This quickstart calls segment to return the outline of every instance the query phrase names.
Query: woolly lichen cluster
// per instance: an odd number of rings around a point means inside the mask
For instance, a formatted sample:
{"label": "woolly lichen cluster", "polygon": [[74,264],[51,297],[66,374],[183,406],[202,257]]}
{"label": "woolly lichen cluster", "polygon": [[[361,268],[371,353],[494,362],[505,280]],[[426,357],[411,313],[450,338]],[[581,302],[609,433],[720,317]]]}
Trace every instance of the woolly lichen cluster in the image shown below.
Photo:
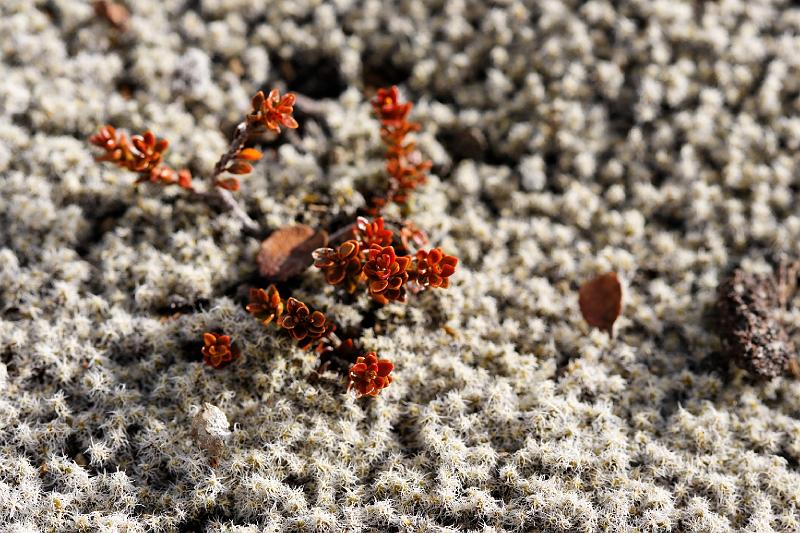
{"label": "woolly lichen cluster", "polygon": [[[731,263],[757,275],[769,271],[765,257],[776,249],[799,256],[800,220],[795,199],[800,156],[798,9],[791,2],[706,1],[350,1],[136,0],[123,32],[98,16],[85,0],[1,0],[0,5],[0,406],[0,529],[7,531],[564,531],[797,531],[800,527],[800,383],[781,377],[761,382],[719,359],[721,345],[707,315]],[[96,163],[86,139],[104,123],[170,140],[169,164],[209,177],[255,93],[275,87],[307,97],[306,113],[296,112],[300,127],[272,140],[236,194],[250,216],[269,231],[298,222],[321,228],[336,220],[352,221],[385,177],[385,147],[373,117],[369,94],[394,83],[414,106],[416,148],[434,164],[407,206],[432,243],[460,260],[448,290],[425,291],[410,305],[391,304],[376,309],[366,292],[348,300],[313,269],[292,282],[308,306],[335,317],[339,328],[363,329],[359,348],[391,359],[393,382],[375,398],[357,400],[326,375],[309,382],[319,358],[250,317],[241,303],[255,283],[259,242],[232,213],[186,199],[181,188],[132,187],[130,172]],[[626,280],[625,312],[614,324],[614,338],[588,328],[578,309],[578,285],[609,270]],[[241,356],[221,372],[202,364],[202,333],[223,332],[235,340]],[[783,316],[788,324],[800,320],[797,301]],[[381,214],[400,219],[400,206],[391,203]]]}

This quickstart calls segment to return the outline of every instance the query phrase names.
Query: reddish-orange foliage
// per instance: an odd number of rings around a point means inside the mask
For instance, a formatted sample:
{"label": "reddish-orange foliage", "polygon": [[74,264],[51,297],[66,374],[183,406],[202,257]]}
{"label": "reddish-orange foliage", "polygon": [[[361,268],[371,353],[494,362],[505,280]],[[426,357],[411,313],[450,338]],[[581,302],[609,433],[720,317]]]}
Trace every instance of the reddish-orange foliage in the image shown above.
{"label": "reddish-orange foliage", "polygon": [[402,225],[399,232],[402,245],[405,250],[412,250],[412,242],[415,249],[419,249],[428,245],[429,241],[425,232],[417,227],[412,221],[405,220]]}
{"label": "reddish-orange foliage", "polygon": [[389,179],[386,195],[371,199],[371,212],[377,214],[390,200],[399,204],[407,203],[409,195],[415,188],[426,181],[427,177],[426,173],[432,165],[430,161],[423,160],[414,142],[406,139],[407,135],[420,129],[419,123],[408,121],[408,116],[413,106],[411,102],[400,102],[398,88],[393,86],[387,89],[379,89],[372,103],[374,112],[381,123],[381,136],[386,146],[386,169]]}
{"label": "reddish-orange foliage", "polygon": [[[356,221],[354,234],[357,240],[346,241],[336,250],[329,248],[319,248],[313,252],[316,267],[323,271],[327,282],[332,285],[343,284],[349,293],[353,293],[362,280],[367,280],[369,293],[377,301],[383,304],[393,301],[405,302],[406,282],[413,282],[412,291],[416,293],[427,288],[447,288],[458,262],[456,257],[444,254],[438,247],[429,251],[420,250],[413,256],[407,255],[409,243],[397,249],[390,244],[394,239],[394,233],[386,227],[383,218],[379,217],[373,221],[360,217]],[[407,232],[406,239],[422,240],[426,236],[412,225],[406,223]]]}
{"label": "reddish-orange foliage", "polygon": [[230,336],[207,332],[203,334],[204,347],[201,350],[206,364],[218,369],[225,367],[240,356],[240,352],[238,348],[232,344]]}
{"label": "reddish-orange foliage", "polygon": [[296,96],[291,92],[281,97],[278,89],[273,89],[266,98],[263,92],[259,91],[252,99],[252,105],[253,109],[247,117],[248,123],[263,126],[277,133],[281,132],[280,127],[283,126],[287,128],[293,129],[298,127],[296,120],[291,116],[293,112],[293,106],[296,100]]}
{"label": "reddish-orange foliage", "polygon": [[146,181],[164,184],[176,184],[185,189],[192,189],[192,177],[188,170],[184,169],[177,172],[163,163],[163,155],[169,144],[166,139],[158,139],[151,131],[147,131],[140,135],[134,135],[128,140],[124,133],[118,133],[113,126],[108,125],[101,127],[98,133],[90,137],[90,142],[106,151],[97,157],[97,161],[105,161],[139,174],[136,184]]}
{"label": "reddish-orange foliage", "polygon": [[369,248],[373,244],[384,246],[391,245],[393,238],[393,232],[384,227],[384,220],[381,216],[370,222],[366,217],[358,217],[355,226],[355,236],[363,243],[365,248]]}
{"label": "reddish-orange foliage", "polygon": [[276,287],[272,284],[268,289],[250,288],[250,302],[246,307],[247,312],[251,314],[262,322],[265,326],[269,325],[273,320],[277,320],[282,315],[284,308],[284,303]]}
{"label": "reddish-orange foliage", "polygon": [[377,301],[383,304],[393,301],[405,302],[405,285],[409,276],[407,270],[411,259],[407,256],[397,256],[392,246],[382,247],[378,245],[372,245],[368,251],[363,270],[369,284],[369,293]]}
{"label": "reddish-orange foliage", "polygon": [[278,325],[289,332],[294,339],[300,341],[300,345],[305,349],[315,341],[326,335],[331,325],[327,323],[326,319],[323,313],[316,311],[311,312],[306,304],[290,296],[286,302],[285,311],[277,321]]}
{"label": "reddish-orange foliage", "polygon": [[284,301],[275,286],[271,285],[266,289],[250,289],[250,303],[246,306],[246,310],[266,326],[274,321],[279,327],[286,330],[298,343],[301,348],[307,349],[313,344],[331,335],[335,329],[335,325],[326,319],[323,313],[310,310],[306,304],[292,297]]}
{"label": "reddish-orange foliage", "polygon": [[449,285],[449,278],[455,271],[458,260],[456,257],[443,254],[440,248],[435,248],[429,251],[419,250],[416,255],[414,278],[419,285],[425,287],[447,288]]}
{"label": "reddish-orange foliage", "polygon": [[355,363],[349,370],[349,381],[348,390],[355,389],[357,397],[366,396],[377,396],[383,388],[387,387],[391,383],[393,379],[390,374],[393,369],[393,365],[388,359],[378,359],[376,352],[370,352],[364,356],[358,357]]}
{"label": "reddish-orange foliage", "polygon": [[354,240],[349,240],[339,246],[337,250],[330,248],[319,248],[313,252],[314,265],[322,270],[328,283],[332,285],[338,285],[343,283],[347,292],[352,294],[355,290],[362,277],[362,263],[360,259],[360,244]]}
{"label": "reddish-orange foliage", "polygon": [[[252,108],[245,121],[241,123],[229,149],[220,159],[215,166],[215,178],[225,172],[237,175],[249,174],[253,169],[251,162],[259,160],[262,156],[261,151],[251,148],[243,148],[252,134],[263,128],[280,133],[281,126],[292,129],[299,127],[292,115],[296,96],[290,92],[282,97],[277,89],[273,89],[266,98],[261,90],[251,100]],[[239,190],[240,185],[239,181],[235,176],[222,179],[216,179],[214,183],[218,187],[233,191]]]}
{"label": "reddish-orange foliage", "polygon": [[[274,320],[281,328],[288,331],[304,350],[315,344],[320,358],[319,374],[330,368],[346,372],[349,378],[348,390],[354,388],[359,396],[377,396],[380,391],[392,382],[391,372],[394,366],[386,359],[379,360],[374,351],[362,357],[357,357],[359,351],[351,337],[340,341],[334,333],[336,326],[319,311],[311,311],[306,304],[290,297],[284,303],[274,285],[266,289],[251,289],[247,311],[267,325]],[[207,346],[202,350],[205,357],[207,351],[216,350],[223,352],[226,345],[231,350],[228,337],[221,337],[207,333],[204,337]]]}
{"label": "reddish-orange foliage", "polygon": [[[262,157],[262,153],[258,150],[253,148],[245,148],[235,153],[231,158],[229,162],[220,172],[227,172],[232,174],[241,175],[250,173],[253,169],[251,162],[257,161]],[[215,180],[215,186],[232,191],[237,191],[240,187],[239,179],[232,177],[221,179]]]}

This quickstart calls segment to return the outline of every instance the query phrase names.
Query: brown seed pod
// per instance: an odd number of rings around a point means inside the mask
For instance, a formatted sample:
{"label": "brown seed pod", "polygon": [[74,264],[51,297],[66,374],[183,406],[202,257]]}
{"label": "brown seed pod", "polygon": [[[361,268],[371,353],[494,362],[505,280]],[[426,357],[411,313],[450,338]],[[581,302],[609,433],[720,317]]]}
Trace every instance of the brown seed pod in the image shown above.
{"label": "brown seed pod", "polygon": [[589,325],[607,332],[609,336],[613,336],[613,325],[622,312],[622,286],[615,272],[610,272],[594,278],[582,284],[579,290],[579,304],[583,317]]}

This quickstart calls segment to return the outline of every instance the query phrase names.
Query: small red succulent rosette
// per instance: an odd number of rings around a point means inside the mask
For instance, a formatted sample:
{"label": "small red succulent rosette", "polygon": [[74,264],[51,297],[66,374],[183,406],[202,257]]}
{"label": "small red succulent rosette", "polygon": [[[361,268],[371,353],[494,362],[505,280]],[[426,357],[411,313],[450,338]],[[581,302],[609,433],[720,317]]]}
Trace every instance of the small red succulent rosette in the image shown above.
{"label": "small red succulent rosette", "polygon": [[390,374],[393,369],[393,365],[388,359],[378,359],[376,352],[371,352],[363,356],[358,357],[349,371],[349,381],[348,390],[355,389],[357,397],[368,396],[376,396],[394,380]]}

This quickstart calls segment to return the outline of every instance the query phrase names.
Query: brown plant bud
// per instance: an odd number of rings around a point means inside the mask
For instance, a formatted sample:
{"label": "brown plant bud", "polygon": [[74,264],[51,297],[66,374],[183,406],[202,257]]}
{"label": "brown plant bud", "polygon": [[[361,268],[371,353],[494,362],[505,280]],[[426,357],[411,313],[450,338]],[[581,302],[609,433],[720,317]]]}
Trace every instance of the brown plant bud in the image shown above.
{"label": "brown plant bud", "polygon": [[306,349],[317,340],[325,336],[332,331],[333,325],[326,321],[324,314],[319,311],[311,311],[306,304],[290,296],[286,302],[285,311],[277,321],[278,325],[282,328],[287,330],[295,340],[299,341],[302,348]]}

